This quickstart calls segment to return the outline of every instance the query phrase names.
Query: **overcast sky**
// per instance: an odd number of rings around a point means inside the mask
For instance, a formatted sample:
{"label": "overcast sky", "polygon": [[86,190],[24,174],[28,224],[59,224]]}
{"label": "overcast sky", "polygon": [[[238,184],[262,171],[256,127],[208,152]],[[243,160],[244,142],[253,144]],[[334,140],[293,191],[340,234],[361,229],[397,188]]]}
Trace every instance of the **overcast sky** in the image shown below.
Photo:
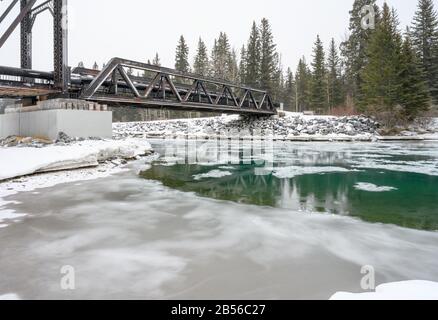
{"label": "overcast sky", "polygon": [[[69,0],[69,64],[75,66],[82,60],[88,68],[96,61],[100,65],[115,56],[140,61],[151,60],[157,51],[164,66],[173,67],[176,44],[180,35],[184,35],[190,47],[190,58],[192,63],[198,38],[202,37],[210,48],[220,31],[227,32],[232,46],[239,50],[247,41],[252,21],[258,21],[265,17],[270,20],[278,49],[282,56],[283,65],[295,69],[299,58],[303,55],[310,59],[312,46],[319,33],[326,47],[332,36],[338,42],[344,39],[347,32],[349,15],[354,0],[221,0],[217,1],[199,0],[167,0],[163,1],[133,0],[92,0]],[[34,29],[34,70],[51,70],[52,52],[52,39],[51,20],[48,11],[37,18]],[[19,27],[0,51],[0,65],[19,66]],[[410,23],[417,6],[417,0],[387,0],[389,4],[397,9],[403,27]],[[10,0],[0,1],[0,12],[4,11]],[[433,1],[438,9],[438,0]],[[0,32],[6,30],[3,24]]]}

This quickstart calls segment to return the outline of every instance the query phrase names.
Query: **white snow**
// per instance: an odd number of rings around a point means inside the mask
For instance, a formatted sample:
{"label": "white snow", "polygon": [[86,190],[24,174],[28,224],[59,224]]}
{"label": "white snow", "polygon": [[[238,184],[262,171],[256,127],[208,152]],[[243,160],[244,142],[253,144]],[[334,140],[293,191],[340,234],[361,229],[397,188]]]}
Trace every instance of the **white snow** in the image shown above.
{"label": "white snow", "polygon": [[299,176],[313,174],[337,173],[338,172],[348,172],[353,171],[348,169],[340,167],[318,166],[310,166],[306,167],[298,166],[287,166],[289,167],[273,168],[273,175],[279,179],[292,178]]}
{"label": "white snow", "polygon": [[193,176],[194,180],[198,180],[197,181],[208,178],[220,178],[233,175],[232,174],[232,173],[228,171],[214,170],[204,174],[195,175]]}
{"label": "white snow", "polygon": [[21,300],[20,297],[16,294],[7,294],[3,295],[0,295],[0,302],[1,300],[6,301],[11,300],[9,301],[16,300]]}
{"label": "white snow", "polygon": [[370,192],[386,192],[398,190],[398,189],[393,187],[387,186],[378,186],[374,184],[370,183],[358,183],[353,187],[357,190],[365,191]]}
{"label": "white snow", "polygon": [[114,158],[132,159],[151,150],[151,146],[143,140],[135,139],[118,140],[86,141],[64,146],[50,146],[42,148],[18,147],[0,148],[0,181],[36,173],[73,169],[98,166],[99,162]]}
{"label": "white snow", "polygon": [[339,292],[332,296],[329,300],[438,300],[438,283],[429,281],[404,281],[402,282],[398,282],[385,284],[378,286],[374,292],[353,294],[355,293]]}

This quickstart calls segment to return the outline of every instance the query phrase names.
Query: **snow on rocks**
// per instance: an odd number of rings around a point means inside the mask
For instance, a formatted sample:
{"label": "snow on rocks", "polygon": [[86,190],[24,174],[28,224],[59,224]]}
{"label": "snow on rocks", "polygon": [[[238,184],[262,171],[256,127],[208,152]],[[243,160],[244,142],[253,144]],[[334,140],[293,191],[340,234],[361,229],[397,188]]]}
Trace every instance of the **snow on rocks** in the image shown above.
{"label": "snow on rocks", "polygon": [[125,123],[117,123],[113,125],[115,137],[140,136],[157,137],[180,136],[186,135],[211,137],[212,136],[225,136],[229,137],[244,136],[267,136],[287,138],[303,136],[331,136],[333,137],[343,135],[348,137],[352,137],[362,135],[377,135],[378,123],[369,118],[361,116],[343,117],[307,116],[299,114],[286,113],[286,117],[263,117],[259,118],[238,116],[225,116],[209,118],[163,121],[147,122]]}
{"label": "snow on rocks", "polygon": [[0,181],[37,173],[74,169],[97,166],[102,162],[118,159],[134,159],[137,157],[151,153],[151,145],[142,139],[136,139],[130,138],[122,140],[97,140],[93,141],[89,140],[79,142],[75,142],[68,145],[51,145],[39,148],[27,147],[4,147],[0,148]]}
{"label": "snow on rocks", "polygon": [[332,296],[329,300],[438,300],[438,283],[429,281],[402,281],[404,282],[399,282],[380,285],[376,288],[375,292],[361,293],[357,294],[344,292],[339,292]]}

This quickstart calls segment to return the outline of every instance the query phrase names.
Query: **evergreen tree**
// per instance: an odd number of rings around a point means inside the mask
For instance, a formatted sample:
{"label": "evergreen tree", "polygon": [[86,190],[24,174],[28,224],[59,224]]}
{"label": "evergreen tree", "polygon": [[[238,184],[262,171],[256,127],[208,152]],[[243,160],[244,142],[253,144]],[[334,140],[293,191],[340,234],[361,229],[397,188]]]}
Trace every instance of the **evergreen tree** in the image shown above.
{"label": "evergreen tree", "polygon": [[288,68],[286,73],[286,77],[284,87],[284,96],[283,101],[284,99],[285,110],[292,111],[296,111],[296,99],[295,101],[296,94],[296,90],[294,77],[293,73],[290,68]]}
{"label": "evergreen tree", "polygon": [[207,48],[205,44],[201,38],[200,38],[198,42],[198,47],[196,56],[194,62],[194,71],[195,73],[203,76],[207,76],[209,73],[209,61]]}
{"label": "evergreen tree", "polygon": [[437,13],[434,8],[433,0],[419,0],[418,9],[415,14],[411,31],[412,41],[415,48],[416,54],[419,59],[419,63],[424,71],[425,80],[426,80],[432,97],[435,103],[438,104],[438,22]]}
{"label": "evergreen tree", "polygon": [[350,13],[349,36],[347,40],[341,44],[342,53],[345,63],[345,71],[346,81],[348,85],[348,94],[353,98],[355,102],[359,102],[361,97],[361,88],[363,80],[361,76],[363,68],[367,63],[367,58],[366,53],[370,37],[374,30],[371,28],[364,28],[362,24],[366,17],[362,11],[362,10],[366,5],[370,5],[374,7],[375,19],[374,23],[377,23],[379,19],[379,10],[376,4],[376,0],[354,0],[353,7]]}
{"label": "evergreen tree", "polygon": [[157,52],[154,58],[152,63],[154,66],[158,66],[161,67],[161,62],[158,54]]}
{"label": "evergreen tree", "polygon": [[253,24],[247,46],[246,59],[246,72],[244,83],[249,86],[254,87],[258,87],[260,83],[260,73],[261,51],[260,33],[255,21]]}
{"label": "evergreen tree", "polygon": [[419,64],[414,50],[412,46],[411,40],[408,32],[403,43],[401,55],[401,62],[399,75],[400,83],[400,96],[399,94],[400,103],[403,107],[404,114],[408,120],[413,120],[422,112],[426,111],[429,107],[430,101],[429,91],[423,70]]}
{"label": "evergreen tree", "polygon": [[342,104],[343,102],[342,85],[341,78],[340,59],[338,54],[338,50],[334,39],[333,38],[330,44],[329,52],[327,60],[327,82],[328,88],[327,92],[328,94],[327,100],[329,109],[330,112],[333,108]]}
{"label": "evergreen tree", "polygon": [[261,22],[260,33],[261,50],[260,65],[260,87],[269,92],[273,92],[275,96],[279,94],[276,89],[276,79],[278,79],[278,69],[279,59],[273,37],[270,25],[268,20],[264,18]]}
{"label": "evergreen tree", "polygon": [[93,66],[93,70],[99,70],[99,67],[96,61]]}
{"label": "evergreen tree", "polygon": [[233,49],[231,52],[229,64],[229,72],[227,80],[228,80],[236,84],[240,82],[239,71],[239,64],[237,56],[237,52]]}
{"label": "evergreen tree", "polygon": [[245,46],[243,44],[240,55],[239,72],[239,79],[241,84],[246,84],[247,76],[247,52]]}
{"label": "evergreen tree", "polygon": [[400,70],[401,54],[401,37],[397,29],[396,17],[385,2],[383,9],[381,20],[371,38],[367,51],[367,55],[368,63],[362,73],[363,81],[363,106],[375,108],[378,111],[391,111],[397,105],[400,81],[398,77]]}
{"label": "evergreen tree", "polygon": [[176,70],[181,72],[188,73],[190,70],[189,59],[188,61],[189,53],[189,48],[183,36],[181,34],[176,50],[175,64],[175,68]]}
{"label": "evergreen tree", "polygon": [[295,86],[296,84],[296,93],[295,91],[296,97],[297,111],[300,112],[304,111],[309,110],[310,106],[310,87],[311,73],[306,62],[304,56],[299,62],[296,73],[295,78],[296,76]]}
{"label": "evergreen tree", "polygon": [[312,71],[311,92],[311,106],[314,111],[325,111],[327,108],[327,95],[325,59],[325,55],[323,45],[319,35],[318,35],[314,46],[313,53]]}
{"label": "evergreen tree", "polygon": [[226,33],[221,32],[218,39],[215,41],[211,57],[211,76],[220,79],[229,79],[231,75],[231,52],[229,41]]}

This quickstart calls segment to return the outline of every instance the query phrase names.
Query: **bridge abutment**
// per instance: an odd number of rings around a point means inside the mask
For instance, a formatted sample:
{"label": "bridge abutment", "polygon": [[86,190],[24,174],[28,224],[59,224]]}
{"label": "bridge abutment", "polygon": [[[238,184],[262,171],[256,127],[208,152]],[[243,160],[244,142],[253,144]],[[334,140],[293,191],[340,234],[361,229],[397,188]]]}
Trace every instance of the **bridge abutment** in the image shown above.
{"label": "bridge abutment", "polygon": [[63,132],[72,137],[85,138],[95,137],[104,138],[112,138],[112,112],[107,110],[107,106],[82,100],[70,99],[53,99],[40,102],[35,106],[23,107],[20,105],[12,105],[5,108],[5,114],[0,114],[0,138],[5,138],[9,136],[26,136],[37,137],[52,140],[56,139],[59,132]]}

